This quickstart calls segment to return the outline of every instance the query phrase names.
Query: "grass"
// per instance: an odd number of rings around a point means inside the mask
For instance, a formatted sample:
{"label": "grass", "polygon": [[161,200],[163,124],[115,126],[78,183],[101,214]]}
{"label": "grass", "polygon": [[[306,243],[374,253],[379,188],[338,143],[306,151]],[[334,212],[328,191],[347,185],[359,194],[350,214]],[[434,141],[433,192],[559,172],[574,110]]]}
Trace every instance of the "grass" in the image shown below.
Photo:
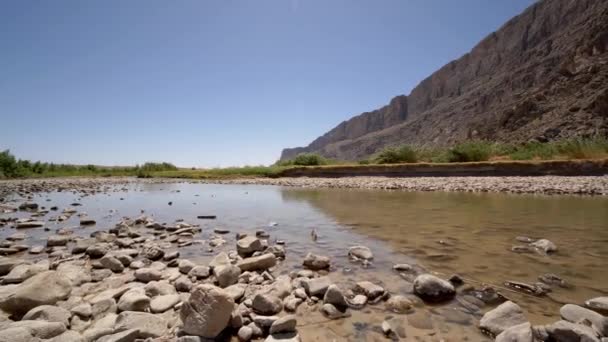
{"label": "grass", "polygon": [[[385,149],[367,159],[359,161],[359,165],[407,163],[461,163],[500,160],[554,160],[597,159],[608,158],[608,137],[595,137],[583,139],[571,139],[544,143],[532,142],[521,144],[508,144],[484,141],[470,141],[449,147],[436,147],[404,145]],[[329,159],[316,154],[301,154],[290,160],[278,162],[270,166],[253,166],[201,169],[180,169],[169,163],[147,163],[130,167],[107,167],[91,165],[76,165],[47,163],[18,160],[7,150],[0,152],[0,179],[5,178],[65,177],[80,176],[97,177],[134,176],[145,178],[156,177],[179,178],[212,179],[259,177],[279,177],[282,171],[292,167],[358,165],[354,162],[348,162]]]}
{"label": "grass", "polygon": [[256,177],[277,177],[279,173],[288,167],[280,166],[245,166],[243,167],[213,168],[211,169],[185,169],[173,171],[166,171],[154,172],[150,175],[154,177],[177,178],[206,179],[220,179]]}

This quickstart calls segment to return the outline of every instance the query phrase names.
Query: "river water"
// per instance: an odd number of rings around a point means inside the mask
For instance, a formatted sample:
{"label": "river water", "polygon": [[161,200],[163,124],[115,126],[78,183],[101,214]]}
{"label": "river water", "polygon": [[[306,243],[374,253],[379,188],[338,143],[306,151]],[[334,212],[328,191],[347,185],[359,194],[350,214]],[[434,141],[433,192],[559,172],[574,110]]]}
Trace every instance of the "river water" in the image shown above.
{"label": "river water", "polygon": [[[60,211],[75,202],[82,203],[75,209],[98,221],[94,226],[78,227],[78,217],[66,221],[45,223],[51,232],[40,229],[19,230],[29,236],[24,242],[29,245],[42,244],[56,228],[74,227],[75,233],[87,238],[94,230],[107,230],[126,216],[134,218],[143,212],[158,221],[170,223],[182,218],[185,222],[200,224],[203,229],[196,239],[209,240],[215,228],[227,229],[231,233],[223,236],[227,242],[223,247],[212,248],[203,243],[178,249],[183,257],[203,263],[222,250],[234,250],[236,233],[263,229],[270,234],[270,242],[284,239],[287,257],[277,270],[279,274],[299,269],[306,252],[329,255],[332,259],[331,279],[345,288],[351,288],[357,281],[368,280],[384,286],[392,295],[401,294],[413,298],[411,283],[392,269],[393,264],[408,263],[445,277],[457,274],[476,287],[488,284],[524,308],[533,324],[545,324],[558,319],[560,303],[582,303],[585,299],[608,294],[608,202],[605,197],[547,196],[363,190],[307,189],[257,185],[218,185],[181,182],[137,182],[107,187],[104,191],[90,196],[68,191],[34,193],[32,200],[45,207],[58,206]],[[403,315],[387,312],[382,304],[368,306],[362,311],[351,310],[352,317],[328,322],[314,306],[301,305],[297,312],[300,335],[307,341],[386,340],[378,329],[383,320],[389,321],[403,339],[428,341],[482,341],[490,340],[478,331],[477,324],[482,314],[494,306],[482,306],[479,312],[456,300],[440,305],[427,305],[417,301],[414,310]],[[553,272],[571,285],[566,288],[554,286],[551,293],[540,297],[523,294],[504,288],[504,281],[537,282],[539,275]],[[558,246],[558,252],[552,255],[511,252],[511,246],[523,244],[514,239],[519,236],[550,239]],[[374,253],[374,261],[368,268],[348,260],[348,247],[360,244],[369,247]],[[14,228],[0,228],[0,240],[16,232]],[[198,220],[198,215],[217,215],[216,220]],[[2,216],[29,216],[21,212]],[[316,240],[310,237],[314,229]]]}

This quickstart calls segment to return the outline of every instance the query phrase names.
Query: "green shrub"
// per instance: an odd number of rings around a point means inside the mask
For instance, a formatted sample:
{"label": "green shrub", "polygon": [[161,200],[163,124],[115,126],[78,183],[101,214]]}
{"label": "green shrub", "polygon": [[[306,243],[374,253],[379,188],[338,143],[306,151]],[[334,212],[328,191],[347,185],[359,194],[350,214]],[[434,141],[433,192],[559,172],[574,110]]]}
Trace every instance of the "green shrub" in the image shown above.
{"label": "green shrub", "polygon": [[365,159],[358,161],[358,164],[361,165],[367,165],[371,164],[371,161],[368,159]]}
{"label": "green shrub", "polygon": [[393,147],[387,148],[380,152],[375,158],[375,162],[379,164],[407,163],[415,163],[417,160],[417,155],[415,150],[409,146],[405,145],[397,148]]}
{"label": "green shrub", "polygon": [[608,152],[608,139],[603,137],[595,137],[597,138],[585,139],[573,139],[561,141],[556,143],[556,148],[560,155],[565,156],[570,159],[584,159],[595,158],[605,156]]}
{"label": "green shrub", "polygon": [[450,149],[449,149],[447,158],[449,162],[468,162],[487,161],[492,154],[493,148],[492,144],[484,141],[469,141],[457,145]]}

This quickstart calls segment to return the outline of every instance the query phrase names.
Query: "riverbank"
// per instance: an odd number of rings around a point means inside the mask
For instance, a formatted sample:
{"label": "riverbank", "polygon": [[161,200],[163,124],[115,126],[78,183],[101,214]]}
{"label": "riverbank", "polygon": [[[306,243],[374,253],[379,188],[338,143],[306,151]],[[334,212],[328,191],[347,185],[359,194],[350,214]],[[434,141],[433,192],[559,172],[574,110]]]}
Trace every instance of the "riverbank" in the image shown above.
{"label": "riverbank", "polygon": [[[205,337],[219,340],[262,341],[375,341],[380,340],[511,341],[516,335],[557,342],[575,334],[599,341],[605,335],[606,298],[600,284],[605,283],[605,238],[602,211],[605,198],[561,198],[391,192],[290,189],[286,187],[260,187],[210,185],[197,181],[125,178],[73,178],[4,182],[16,192],[0,202],[0,255],[0,289],[0,341],[135,341],[141,339],[185,342]],[[382,229],[388,239],[374,235]]]}
{"label": "riverbank", "polygon": [[172,179],[156,178],[140,179],[133,177],[113,177],[109,178],[101,177],[94,178],[86,177],[10,180],[0,180],[0,198],[12,192],[19,192],[24,193],[46,191],[59,191],[78,188],[93,194],[103,190],[106,186],[136,182],[162,183],[180,182],[184,181],[196,183],[219,184],[266,185],[291,187],[314,188],[378,189],[383,190],[416,191],[475,192],[490,192],[520,194],[577,195],[608,196],[608,176],[586,176],[578,177],[556,176],[541,176],[539,177],[407,177],[403,178],[391,177],[343,177],[339,178],[305,177],[294,177],[272,178],[259,177],[220,179]]}
{"label": "riverbank", "polygon": [[604,196],[608,195],[608,176],[569,177],[557,176],[543,176],[541,177],[411,177],[405,178],[383,177],[372,177],[312,178],[305,177],[285,178],[249,178],[222,180],[206,180],[201,182],[223,184],[249,184],[312,188],[335,188],[374,189],[412,191],[437,191],[460,192],[497,192],[523,194],[572,195],[595,195]]}

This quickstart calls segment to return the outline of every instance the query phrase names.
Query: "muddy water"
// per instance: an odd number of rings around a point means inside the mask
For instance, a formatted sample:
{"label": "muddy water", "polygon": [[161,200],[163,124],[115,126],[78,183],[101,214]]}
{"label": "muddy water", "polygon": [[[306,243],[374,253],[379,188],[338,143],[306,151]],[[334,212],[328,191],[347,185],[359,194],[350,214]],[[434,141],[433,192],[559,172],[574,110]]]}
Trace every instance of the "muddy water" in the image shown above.
{"label": "muddy water", "polygon": [[[113,227],[123,216],[136,217],[143,211],[160,222],[173,222],[178,219],[202,225],[203,231],[196,236],[201,243],[179,249],[182,256],[203,263],[221,251],[234,249],[236,232],[253,232],[262,229],[271,234],[270,242],[285,240],[287,257],[275,273],[286,273],[299,268],[305,253],[312,252],[332,257],[331,278],[347,289],[359,281],[369,280],[382,285],[393,294],[402,294],[413,298],[411,284],[390,268],[397,263],[410,263],[447,276],[456,272],[475,286],[480,282],[501,286],[506,279],[533,283],[541,273],[556,273],[574,286],[567,289],[555,288],[549,296],[538,298],[502,290],[503,294],[524,307],[533,323],[545,323],[557,319],[560,302],[580,303],[587,298],[608,294],[608,200],[604,198],[511,196],[502,194],[424,193],[323,189],[315,190],[249,185],[206,185],[194,183],[136,183],[110,187],[103,193],[85,196],[65,191],[35,194],[32,200],[43,206],[65,208],[75,202],[82,203],[76,209],[97,220],[96,226],[80,228],[76,216],[65,222],[46,222],[50,232],[39,229],[20,230],[29,236],[24,242],[29,245],[40,244],[57,228],[74,227],[76,234],[87,238],[92,232]],[[304,340],[330,341],[335,340],[380,341],[386,339],[379,331],[382,320],[388,320],[403,339],[428,341],[488,341],[476,328],[480,316],[492,307],[482,307],[482,311],[473,311],[456,301],[437,306],[429,306],[418,301],[411,313],[400,315],[386,311],[382,304],[368,306],[362,311],[351,310],[353,317],[329,322],[318,312],[318,306],[301,305],[298,310],[298,329]],[[510,251],[512,245],[519,244],[514,238],[521,235],[548,238],[559,247],[557,255],[517,254]],[[360,243],[371,248],[375,255],[373,266],[365,268],[349,261],[346,255],[348,247]],[[229,229],[231,233],[222,236],[226,241],[225,246],[212,248],[204,242],[214,235],[213,228]],[[0,228],[0,240],[16,232],[14,228]],[[197,215],[217,215],[216,220],[198,220]],[[318,237],[315,242],[310,236],[313,229]],[[12,213],[7,216],[28,216],[24,213]]]}

